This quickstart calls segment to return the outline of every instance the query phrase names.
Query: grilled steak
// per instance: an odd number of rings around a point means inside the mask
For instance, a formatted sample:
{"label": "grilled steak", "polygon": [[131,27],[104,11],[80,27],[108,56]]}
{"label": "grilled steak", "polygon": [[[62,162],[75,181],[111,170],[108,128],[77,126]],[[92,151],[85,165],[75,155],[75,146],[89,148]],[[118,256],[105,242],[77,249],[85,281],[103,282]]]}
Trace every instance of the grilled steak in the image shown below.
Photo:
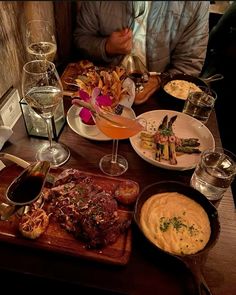
{"label": "grilled steak", "polygon": [[48,210],[64,229],[72,233],[77,238],[79,238],[86,242],[87,246],[91,248],[99,248],[115,242],[121,233],[125,231],[129,227],[131,220],[120,221],[118,210],[117,202],[111,192],[104,191],[101,187],[94,183],[92,178],[84,175],[75,169],[68,169],[63,171],[56,180],[55,185],[51,190],[48,199],[49,205]]}

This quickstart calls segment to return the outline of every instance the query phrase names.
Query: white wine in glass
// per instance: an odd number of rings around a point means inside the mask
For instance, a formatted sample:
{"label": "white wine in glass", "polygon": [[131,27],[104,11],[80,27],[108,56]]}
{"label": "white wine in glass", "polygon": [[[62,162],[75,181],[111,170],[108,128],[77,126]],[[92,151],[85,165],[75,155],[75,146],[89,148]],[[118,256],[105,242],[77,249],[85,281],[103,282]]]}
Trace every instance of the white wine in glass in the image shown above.
{"label": "white wine in glass", "polygon": [[48,161],[51,163],[51,167],[57,167],[65,163],[70,158],[70,151],[66,146],[52,141],[52,126],[51,124],[54,113],[58,105],[62,102],[63,96],[63,89],[60,78],[55,67],[54,63],[44,60],[35,60],[27,63],[23,66],[22,85],[22,90],[25,100],[32,109],[45,120],[47,127],[49,143],[45,145],[37,152],[36,157],[37,161]]}
{"label": "white wine in glass", "polygon": [[52,25],[47,21],[43,20],[30,20],[26,25],[26,49],[32,60],[39,59],[37,60],[42,60],[47,59],[45,60],[53,61],[55,57],[57,49],[57,46],[55,37]]}

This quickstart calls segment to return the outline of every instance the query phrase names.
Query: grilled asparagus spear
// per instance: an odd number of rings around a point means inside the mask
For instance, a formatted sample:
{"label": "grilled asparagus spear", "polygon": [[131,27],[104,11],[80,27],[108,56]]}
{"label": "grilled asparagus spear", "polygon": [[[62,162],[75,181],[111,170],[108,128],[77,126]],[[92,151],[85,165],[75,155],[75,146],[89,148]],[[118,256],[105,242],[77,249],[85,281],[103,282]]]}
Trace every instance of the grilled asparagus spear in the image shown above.
{"label": "grilled asparagus spear", "polygon": [[189,154],[196,153],[201,153],[201,151],[197,148],[189,146],[176,146],[176,152]]}
{"label": "grilled asparagus spear", "polygon": [[170,118],[168,123],[168,116],[166,115],[159,126],[157,132],[154,134],[146,131],[142,131],[140,136],[141,140],[141,147],[155,151],[155,159],[160,162],[162,159],[169,160],[172,165],[177,164],[177,160],[176,153],[184,153],[188,154],[197,153],[202,153],[197,147],[201,145],[198,138],[177,138],[174,133],[172,128],[173,124],[177,118],[177,115]]}
{"label": "grilled asparagus spear", "polygon": [[199,139],[197,138],[184,138],[180,139],[181,141],[180,145],[183,146],[189,146],[196,147],[200,146]]}
{"label": "grilled asparagus spear", "polygon": [[168,133],[167,135],[168,127],[168,116],[166,115],[159,126],[157,131],[154,137],[154,141],[156,142],[156,150],[157,148],[156,155],[156,159],[159,161],[161,161],[161,159],[169,160],[169,156],[168,139]]}
{"label": "grilled asparagus spear", "polygon": [[176,153],[176,138],[173,131],[172,126],[175,121],[177,117],[177,115],[175,115],[169,120],[168,125],[168,129],[170,133],[168,138],[169,146],[169,156],[170,164],[175,165],[177,164]]}

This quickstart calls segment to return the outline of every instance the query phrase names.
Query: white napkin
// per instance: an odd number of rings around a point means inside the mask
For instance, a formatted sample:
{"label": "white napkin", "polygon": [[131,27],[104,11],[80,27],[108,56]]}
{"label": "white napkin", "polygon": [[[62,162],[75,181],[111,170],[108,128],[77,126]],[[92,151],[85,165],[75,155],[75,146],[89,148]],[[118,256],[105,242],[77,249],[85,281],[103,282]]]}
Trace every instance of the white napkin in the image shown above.
{"label": "white napkin", "polygon": [[6,126],[0,126],[0,150],[1,150],[5,142],[10,138],[13,133],[12,129],[10,127]]}
{"label": "white napkin", "polygon": [[122,86],[123,90],[125,88],[127,92],[127,94],[122,94],[121,99],[119,103],[129,108],[131,108],[132,105],[134,101],[135,97],[135,84],[130,78],[126,78],[123,82]]}

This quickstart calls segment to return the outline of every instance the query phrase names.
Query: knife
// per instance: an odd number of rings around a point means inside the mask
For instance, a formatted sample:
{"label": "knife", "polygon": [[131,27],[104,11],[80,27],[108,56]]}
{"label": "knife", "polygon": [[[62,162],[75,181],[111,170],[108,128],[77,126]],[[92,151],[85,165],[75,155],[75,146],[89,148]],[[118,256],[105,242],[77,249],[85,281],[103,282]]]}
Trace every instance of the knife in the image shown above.
{"label": "knife", "polygon": [[30,165],[30,163],[16,156],[6,153],[0,152],[0,158],[4,158],[11,161],[15,163],[21,167],[25,169],[26,168]]}

